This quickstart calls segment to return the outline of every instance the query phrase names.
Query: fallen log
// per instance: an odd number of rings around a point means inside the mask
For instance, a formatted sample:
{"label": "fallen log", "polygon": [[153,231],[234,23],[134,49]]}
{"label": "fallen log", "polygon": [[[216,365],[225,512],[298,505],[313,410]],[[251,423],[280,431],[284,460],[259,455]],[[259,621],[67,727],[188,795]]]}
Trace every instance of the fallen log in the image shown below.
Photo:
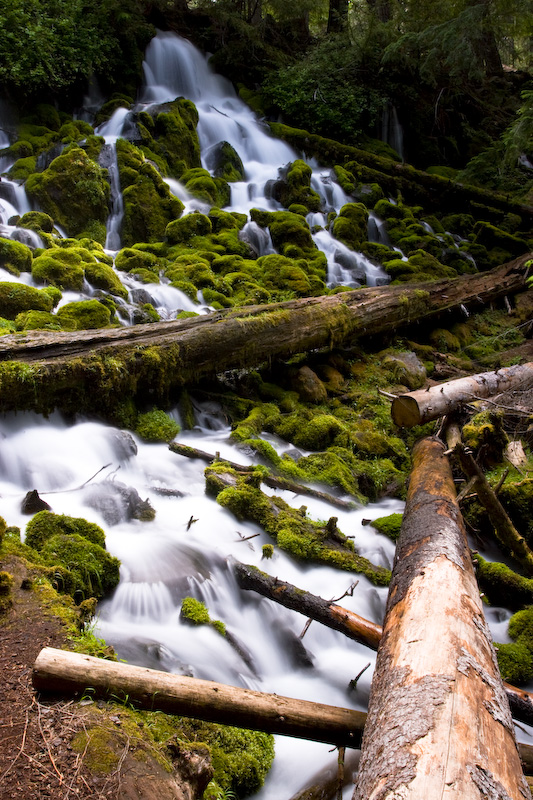
{"label": "fallen log", "polygon": [[167,398],[172,390],[231,369],[254,367],[274,357],[288,357],[296,353],[354,343],[356,339],[394,330],[460,307],[482,307],[492,300],[524,290],[527,254],[491,271],[416,285],[365,288],[337,294],[219,312],[195,318],[128,327],[70,332],[30,331],[0,337],[0,363],[0,380],[0,410],[24,410],[49,411],[54,408],[79,411],[109,411],[110,406],[129,397],[149,399],[152,403]]}
{"label": "fallen log", "polygon": [[[367,714],[363,712],[294,699],[167,673],[47,647],[41,650],[36,659],[32,674],[32,680],[35,691],[63,696],[83,696],[88,689],[92,697],[131,703],[140,708],[153,710],[236,726],[357,749],[360,745]],[[533,746],[519,744],[519,752],[526,772],[533,774]]]}
{"label": "fallen log", "polygon": [[236,563],[233,568],[238,584],[242,589],[254,591],[290,609],[298,611],[306,616],[342,633],[349,638],[376,650],[381,637],[382,629],[380,625],[373,623],[354,613],[309,592],[305,592],[287,582],[272,577],[254,567],[240,563]]}
{"label": "fallen log", "polygon": [[81,695],[89,688],[93,697],[124,700],[140,708],[160,711],[245,728],[264,731],[354,748],[359,747],[366,716],[363,712],[270,694],[106,660],[51,648],[43,648],[35,661],[32,677],[34,688],[40,692],[48,692],[60,695]]}
{"label": "fallen log", "polygon": [[[254,591],[263,596],[341,633],[347,637],[376,651],[382,635],[382,627],[348,610],[279,579],[268,575],[255,567],[237,562],[233,567],[237,582],[241,589]],[[531,693],[504,682],[504,687],[513,718],[517,720],[533,726],[533,697]]]}
{"label": "fallen log", "polygon": [[382,797],[423,798],[445,797],[469,800],[492,797],[522,800],[529,795],[518,756],[511,714],[499,673],[474,574],[462,518],[456,502],[452,473],[441,442],[434,437],[418,441],[413,450],[413,468],[389,592],[382,639],[378,650],[354,800]]}
{"label": "fallen log", "polygon": [[[261,475],[261,482],[270,487],[281,490],[286,490],[298,494],[314,497],[324,501],[336,507],[344,509],[352,509],[357,506],[353,501],[349,501],[338,498],[330,494],[295,482],[282,477],[271,475]],[[169,444],[169,449],[176,454],[191,458],[197,458],[209,464],[219,460],[218,455],[214,456],[206,452],[178,442],[173,442]],[[224,459],[219,459],[228,464],[233,469],[240,472],[248,472],[253,468]]]}
{"label": "fallen log", "polygon": [[467,403],[493,396],[511,389],[524,388],[533,384],[533,361],[522,365],[517,365],[454,380],[425,389],[421,389],[401,395],[394,399],[391,406],[391,413],[394,423],[400,427],[411,427],[433,420],[451,413]]}
{"label": "fallen log", "polygon": [[464,473],[468,478],[475,479],[474,489],[481,503],[485,508],[494,527],[496,536],[505,549],[520,563],[528,575],[533,575],[533,553],[527,544],[523,536],[516,529],[484,475],[482,470],[463,444],[457,443],[453,451],[456,455]]}

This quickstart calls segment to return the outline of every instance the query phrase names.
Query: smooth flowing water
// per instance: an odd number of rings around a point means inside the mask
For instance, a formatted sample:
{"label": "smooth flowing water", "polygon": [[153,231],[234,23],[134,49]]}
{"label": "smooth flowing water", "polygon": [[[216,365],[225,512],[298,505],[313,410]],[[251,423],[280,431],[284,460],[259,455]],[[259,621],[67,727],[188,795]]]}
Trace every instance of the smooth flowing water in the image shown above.
{"label": "smooth flowing water", "polygon": [[[204,463],[172,454],[165,445],[145,443],[125,431],[80,418],[73,425],[57,414],[47,419],[28,413],[6,416],[0,420],[0,490],[3,517],[23,530],[27,521],[19,509],[24,493],[36,488],[55,512],[88,518],[105,528],[108,550],[121,560],[121,581],[113,596],[100,604],[96,632],[116,648],[119,657],[136,664],[298,698],[365,709],[373,668],[365,672],[352,692],[348,683],[375,657],[371,651],[314,622],[301,640],[307,656],[298,655],[295,647],[306,620],[299,615],[237,587],[231,566],[238,559],[326,598],[340,597],[358,577],[353,594],[342,599],[342,605],[373,621],[382,622],[387,590],[374,588],[366,578],[327,568],[299,564],[277,549],[272,560],[262,560],[262,546],[270,540],[256,525],[239,522],[205,494]],[[140,105],[165,102],[183,94],[195,102],[199,112],[199,132],[204,166],[209,167],[211,152],[223,140],[231,143],[243,161],[246,180],[232,185],[231,210],[248,213],[253,206],[275,210],[279,207],[269,195],[268,185],[285,165],[299,157],[288,145],[272,137],[260,121],[236,95],[230,83],[210,71],[206,59],[191,44],[173,34],[159,33],[146,51],[145,83],[139,98]],[[328,212],[350,201],[328,171],[313,165],[313,188],[322,196],[322,211],[308,217],[317,246],[327,254],[330,283],[377,285],[387,280],[383,270],[332,238],[325,223]],[[280,495],[296,508],[305,505],[314,520],[337,516],[340,530],[353,537],[359,552],[377,564],[392,566],[394,545],[361,521],[402,509],[400,501],[386,500],[376,505],[342,512],[320,501],[284,492]],[[275,765],[260,796],[261,800],[288,799],[322,765],[336,758],[327,746],[277,736]],[[183,442],[244,464],[250,459],[230,445],[228,425],[215,406],[196,403],[196,428],[179,435]],[[138,284],[132,277],[119,274],[130,295],[120,311],[122,323],[130,323],[135,302],[152,302],[164,319],[175,316],[177,309],[210,311],[170,286]],[[115,252],[120,246],[121,203],[114,144],[123,131],[129,113],[121,108],[97,131],[106,139],[106,158],[113,189],[113,205],[109,216],[107,248]],[[237,649],[210,627],[190,627],[180,620],[181,602],[188,595],[204,601],[213,619],[221,619],[239,645]],[[1,235],[22,236],[8,220],[30,208],[22,188],[10,180],[2,180],[0,196]],[[268,232],[249,221],[241,234],[261,254],[274,252]],[[153,522],[133,520],[128,499],[134,490],[157,511]],[[488,618],[496,640],[506,641],[507,611],[492,609]],[[207,208],[188,194],[178,181],[167,179],[170,190],[184,201],[187,213]],[[380,220],[370,215],[369,239],[387,244]],[[14,277],[1,270],[0,279],[31,281],[31,276]],[[86,295],[65,293],[63,303]],[[275,439],[274,445],[281,452],[290,446]],[[8,141],[0,130],[0,147]]]}

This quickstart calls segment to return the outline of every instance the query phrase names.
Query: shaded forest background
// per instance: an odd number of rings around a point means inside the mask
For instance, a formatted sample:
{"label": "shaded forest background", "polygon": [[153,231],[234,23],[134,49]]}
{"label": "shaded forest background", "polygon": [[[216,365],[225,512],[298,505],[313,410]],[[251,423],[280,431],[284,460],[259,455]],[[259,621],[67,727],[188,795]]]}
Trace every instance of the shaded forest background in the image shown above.
{"label": "shaded forest background", "polygon": [[[38,102],[50,102],[69,112],[80,106],[91,82],[107,98],[134,98],[142,75],[142,54],[156,27],[175,30],[212,55],[212,66],[232,80],[242,95],[259,113],[346,143],[379,151],[378,139],[396,146],[397,157],[424,169],[505,192],[530,203],[533,188],[533,94],[531,71],[533,60],[533,1],[527,0],[298,0],[288,3],[281,0],[43,0],[0,0],[0,95],[24,113]],[[397,120],[403,133],[403,148],[393,134]]]}

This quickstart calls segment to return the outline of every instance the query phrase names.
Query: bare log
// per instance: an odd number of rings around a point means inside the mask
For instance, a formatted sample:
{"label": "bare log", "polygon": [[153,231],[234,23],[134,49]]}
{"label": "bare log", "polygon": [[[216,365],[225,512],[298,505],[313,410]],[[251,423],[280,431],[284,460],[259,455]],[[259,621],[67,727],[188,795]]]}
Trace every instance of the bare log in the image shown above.
{"label": "bare log", "polygon": [[279,696],[163,672],[50,648],[43,648],[35,661],[32,678],[35,690],[63,695],[80,695],[89,687],[93,696],[127,700],[140,708],[187,716],[219,723],[355,748],[359,747],[366,716],[363,712]]}
{"label": "bare log", "polygon": [[378,646],[382,631],[381,626],[371,622],[356,614],[309,592],[304,592],[289,583],[270,576],[253,567],[238,563],[233,566],[238,585],[245,590],[251,589],[268,598],[342,633],[348,637],[375,650]]}
{"label": "bare log", "polygon": [[34,331],[0,337],[0,362],[24,362],[24,366],[0,363],[0,410],[22,409],[49,410],[55,407],[73,410],[96,410],[116,397],[149,396],[152,402],[168,396],[169,391],[228,370],[256,366],[273,357],[287,357],[295,353],[337,346],[364,337],[400,328],[461,306],[480,307],[495,299],[525,289],[526,255],[488,272],[416,285],[368,288],[338,294],[220,312],[195,318],[121,328],[68,332]]}
{"label": "bare log", "polygon": [[533,361],[525,364],[500,369],[454,380],[425,389],[421,389],[398,396],[392,403],[391,412],[394,423],[401,427],[411,427],[433,420],[457,410],[461,405],[480,399],[488,398],[511,389],[524,388],[533,384]]}
{"label": "bare log", "polygon": [[529,575],[533,575],[533,553],[527,544],[524,538],[516,529],[484,475],[482,470],[467,449],[461,444],[457,444],[454,449],[463,471],[467,477],[475,479],[474,488],[480,501],[486,509],[493,525],[497,537],[501,543],[525,569]]}
{"label": "bare log", "polygon": [[413,451],[413,469],[391,582],[382,639],[378,651],[363,742],[360,769],[353,799],[400,797],[404,800],[441,797],[475,800],[488,797],[522,800],[530,794],[521,770],[509,706],[498,671],[496,658],[483,612],[460,511],[456,503],[454,482],[442,443],[433,437],[419,441]]}
{"label": "bare log", "polygon": [[[81,696],[89,688],[92,696],[112,700],[123,699],[142,708],[257,730],[357,749],[360,745],[363,730],[367,717],[366,713],[254,691],[138,667],[51,648],[44,648],[36,658],[32,675],[34,688],[39,692],[65,696]],[[533,746],[519,744],[520,757],[526,771],[533,774]]]}
{"label": "bare log", "polygon": [[[237,563],[234,570],[238,584],[243,590],[251,590],[283,606],[302,614],[331,628],[340,632],[347,637],[364,645],[373,650],[377,650],[382,633],[382,627],[350,611],[313,594],[264,573],[253,566]],[[513,718],[517,720],[533,726],[533,697],[531,693],[504,682],[505,689]]]}
{"label": "bare log", "polygon": [[[290,491],[296,494],[300,494],[317,498],[337,507],[344,509],[353,509],[357,505],[352,501],[347,501],[330,494],[295,482],[282,477],[278,477],[273,475],[261,476],[261,482],[272,488]],[[173,442],[169,444],[169,449],[176,454],[191,458],[197,458],[207,463],[213,463],[218,460],[218,456],[214,456],[206,452],[178,442]],[[242,465],[225,459],[221,459],[233,469],[240,472],[246,472],[250,471],[251,467]]]}

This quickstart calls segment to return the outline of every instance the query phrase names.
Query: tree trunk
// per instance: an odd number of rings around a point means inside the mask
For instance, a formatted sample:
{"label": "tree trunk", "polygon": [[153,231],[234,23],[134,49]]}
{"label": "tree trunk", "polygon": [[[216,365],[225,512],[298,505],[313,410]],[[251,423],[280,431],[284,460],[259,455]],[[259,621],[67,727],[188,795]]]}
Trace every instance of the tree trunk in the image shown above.
{"label": "tree trunk", "polygon": [[187,716],[228,725],[280,734],[354,748],[359,746],[366,716],[363,712],[269,694],[106,660],[51,648],[43,648],[35,661],[32,679],[35,690],[63,695],[82,694],[87,688],[91,688],[91,697],[120,698],[140,708]]}
{"label": "tree trunk", "polygon": [[433,437],[419,441],[413,451],[413,468],[390,588],[382,639],[380,643],[373,680],[359,772],[354,799],[401,797],[405,800],[442,797],[472,800],[490,797],[520,800],[531,795],[522,774],[515,741],[513,724],[483,612],[460,512],[456,502],[453,476],[441,442]]}
{"label": "tree trunk", "polygon": [[348,16],[348,0],[329,0],[327,33],[339,32],[345,29]]}
{"label": "tree trunk", "polygon": [[[271,475],[261,475],[261,482],[272,488],[294,492],[296,494],[300,494],[317,498],[339,508],[349,510],[355,508],[356,504],[352,501],[347,501],[329,494],[295,482],[282,477],[278,477]],[[218,460],[228,464],[233,469],[240,472],[250,472],[253,467],[241,465],[223,458],[219,460],[219,456],[214,456],[206,452],[193,447],[176,442],[172,442],[169,446],[170,450],[175,453],[190,458],[197,458],[209,464],[213,463]]]}
{"label": "tree trunk", "polygon": [[525,263],[527,255],[489,272],[417,285],[369,288],[325,296],[215,313],[197,318],[123,328],[67,332],[32,331],[0,337],[0,361],[25,362],[21,365],[0,363],[0,411],[31,409],[46,412],[59,407],[69,411],[106,410],[111,403],[133,396],[147,398],[153,403],[166,398],[172,390],[230,369],[254,367],[273,357],[289,357],[295,353],[338,346],[347,342],[400,328],[461,306],[482,306],[499,297],[525,289]]}
{"label": "tree trunk", "polygon": [[[322,598],[264,573],[255,567],[239,563],[233,567],[240,589],[252,590],[269,599],[319,622],[368,647],[373,650],[377,650],[382,634],[382,627],[334,603],[330,603]],[[508,684],[503,683],[513,718],[529,725],[533,725],[533,698],[531,693]]]}
{"label": "tree trunk", "polygon": [[510,389],[525,388],[533,384],[533,361],[525,364],[500,369],[454,380],[425,389],[417,390],[400,396],[393,400],[391,412],[394,423],[401,427],[412,427],[446,415],[456,410],[463,404],[472,402],[478,399],[488,398]]}
{"label": "tree trunk", "polygon": [[480,501],[487,511],[494,528],[496,536],[505,549],[520,563],[529,576],[533,575],[533,553],[522,536],[516,529],[484,475],[482,470],[464,446],[460,443],[455,446],[454,450],[463,471],[467,477],[475,479],[474,489]]}

